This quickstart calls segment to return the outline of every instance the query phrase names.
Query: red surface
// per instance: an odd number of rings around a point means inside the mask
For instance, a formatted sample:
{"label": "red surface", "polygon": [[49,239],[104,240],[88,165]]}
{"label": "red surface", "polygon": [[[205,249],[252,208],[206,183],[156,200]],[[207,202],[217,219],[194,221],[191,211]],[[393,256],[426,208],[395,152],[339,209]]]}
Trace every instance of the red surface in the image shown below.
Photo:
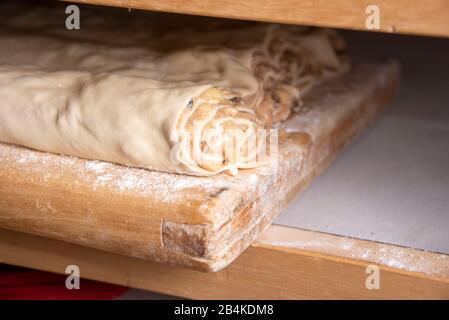
{"label": "red surface", "polygon": [[63,275],[9,266],[0,264],[0,299],[5,300],[21,299],[42,300],[50,299],[63,300],[68,299],[72,300],[83,299],[112,299],[117,298],[127,291],[129,288],[83,279],[81,272],[80,289],[74,289],[70,290],[66,288],[65,283],[67,276]]}

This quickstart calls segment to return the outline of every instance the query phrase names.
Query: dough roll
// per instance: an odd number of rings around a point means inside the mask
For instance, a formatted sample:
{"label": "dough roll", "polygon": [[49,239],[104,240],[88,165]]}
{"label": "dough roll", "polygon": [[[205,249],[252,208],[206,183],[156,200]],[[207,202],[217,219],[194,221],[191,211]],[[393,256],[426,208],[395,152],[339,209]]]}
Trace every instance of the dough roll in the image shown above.
{"label": "dough roll", "polygon": [[[18,144],[39,150],[53,152],[91,159],[99,159],[126,165],[170,172],[200,175],[208,175],[224,171],[234,174],[240,168],[249,168],[257,166],[256,156],[238,161],[227,155],[224,149],[230,138],[240,142],[239,153],[246,155],[247,142],[260,126],[252,109],[232,102],[232,95],[224,96],[222,90],[204,86],[176,88],[150,88],[146,79],[112,75],[95,75],[82,71],[77,72],[69,71],[49,72],[31,67],[20,68],[3,65],[0,69],[0,137],[3,142]],[[162,101],[167,104],[166,112],[160,112],[156,107]],[[234,137],[234,128],[239,135]]]}
{"label": "dough roll", "polygon": [[194,175],[211,175],[223,172],[235,174],[241,169],[253,168],[263,164],[267,150],[258,133],[279,123],[289,116],[293,107],[299,104],[302,95],[323,78],[343,72],[347,66],[341,39],[332,31],[253,24],[212,29],[198,28],[163,31],[154,26],[145,33],[129,33],[123,28],[123,39],[117,40],[108,30],[96,31],[94,40],[89,33],[74,36],[63,34],[48,23],[40,29],[37,20],[34,32],[28,32],[16,26],[5,27],[0,35],[0,141],[21,145],[39,150],[169,172]]}

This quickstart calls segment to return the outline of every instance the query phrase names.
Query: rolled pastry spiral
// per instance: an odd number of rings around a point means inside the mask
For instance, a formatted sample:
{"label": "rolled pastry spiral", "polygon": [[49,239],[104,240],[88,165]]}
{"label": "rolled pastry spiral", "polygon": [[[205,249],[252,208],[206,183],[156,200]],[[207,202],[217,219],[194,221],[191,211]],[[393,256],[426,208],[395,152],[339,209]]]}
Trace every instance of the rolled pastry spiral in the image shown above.
{"label": "rolled pastry spiral", "polygon": [[238,169],[253,168],[258,166],[266,160],[267,150],[265,150],[265,136],[259,134],[264,130],[257,118],[254,110],[244,105],[242,99],[228,90],[216,88],[210,88],[202,93],[199,97],[191,101],[178,120],[176,131],[171,140],[173,144],[172,153],[172,161],[179,162],[190,170],[207,175],[223,172],[233,175],[238,174]]}
{"label": "rolled pastry spiral", "polygon": [[255,51],[252,64],[253,71],[260,84],[258,98],[254,102],[258,117],[262,120],[267,127],[275,125],[287,119],[293,108],[299,105],[303,96],[322,79],[343,73],[349,66],[345,52],[345,42],[335,31],[326,29],[306,28],[291,28],[274,25],[268,31],[265,44]]}

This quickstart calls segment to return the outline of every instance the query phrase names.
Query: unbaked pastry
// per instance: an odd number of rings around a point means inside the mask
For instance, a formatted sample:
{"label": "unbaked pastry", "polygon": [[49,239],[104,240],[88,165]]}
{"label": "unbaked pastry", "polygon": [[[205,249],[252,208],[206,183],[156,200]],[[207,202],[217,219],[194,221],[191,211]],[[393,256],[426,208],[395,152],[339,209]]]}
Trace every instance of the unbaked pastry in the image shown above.
{"label": "unbaked pastry", "polygon": [[256,167],[261,164],[260,149],[262,141],[253,141],[258,130],[271,127],[286,119],[294,106],[300,103],[301,96],[322,78],[343,72],[347,65],[343,55],[343,43],[334,31],[263,24],[246,24],[210,29],[202,27],[164,31],[157,28],[147,29],[145,35],[128,33],[125,27],[120,31],[125,40],[115,41],[117,30],[96,32],[96,37],[65,36],[46,24],[40,31],[38,22],[32,33],[13,27],[3,29],[0,36],[0,141],[26,146],[35,149],[162,171],[195,175],[212,175],[224,171],[235,175],[239,169]]}

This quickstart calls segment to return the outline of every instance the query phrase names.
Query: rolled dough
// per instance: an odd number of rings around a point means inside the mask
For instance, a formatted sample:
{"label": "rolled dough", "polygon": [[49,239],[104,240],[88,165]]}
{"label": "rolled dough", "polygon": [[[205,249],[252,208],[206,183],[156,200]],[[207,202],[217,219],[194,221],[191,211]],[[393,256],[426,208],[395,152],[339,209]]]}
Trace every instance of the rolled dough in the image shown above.
{"label": "rolled dough", "polygon": [[[118,30],[101,29],[93,31],[96,36],[63,36],[54,23],[38,20],[21,25],[20,15],[15,22],[3,27],[0,36],[0,141],[25,146],[39,150],[113,162],[126,165],[168,172],[196,175],[210,175],[225,171],[235,175],[239,169],[261,166],[259,153],[260,141],[256,142],[256,153],[250,152],[251,140],[260,129],[270,127],[287,118],[292,108],[300,103],[301,95],[323,78],[342,72],[347,65],[342,54],[342,41],[333,31],[263,24],[244,24],[211,28],[201,27],[164,30],[156,25],[144,32],[135,32],[136,23],[119,30],[124,41],[115,41]],[[101,22],[103,16],[97,15],[93,19]]]}

